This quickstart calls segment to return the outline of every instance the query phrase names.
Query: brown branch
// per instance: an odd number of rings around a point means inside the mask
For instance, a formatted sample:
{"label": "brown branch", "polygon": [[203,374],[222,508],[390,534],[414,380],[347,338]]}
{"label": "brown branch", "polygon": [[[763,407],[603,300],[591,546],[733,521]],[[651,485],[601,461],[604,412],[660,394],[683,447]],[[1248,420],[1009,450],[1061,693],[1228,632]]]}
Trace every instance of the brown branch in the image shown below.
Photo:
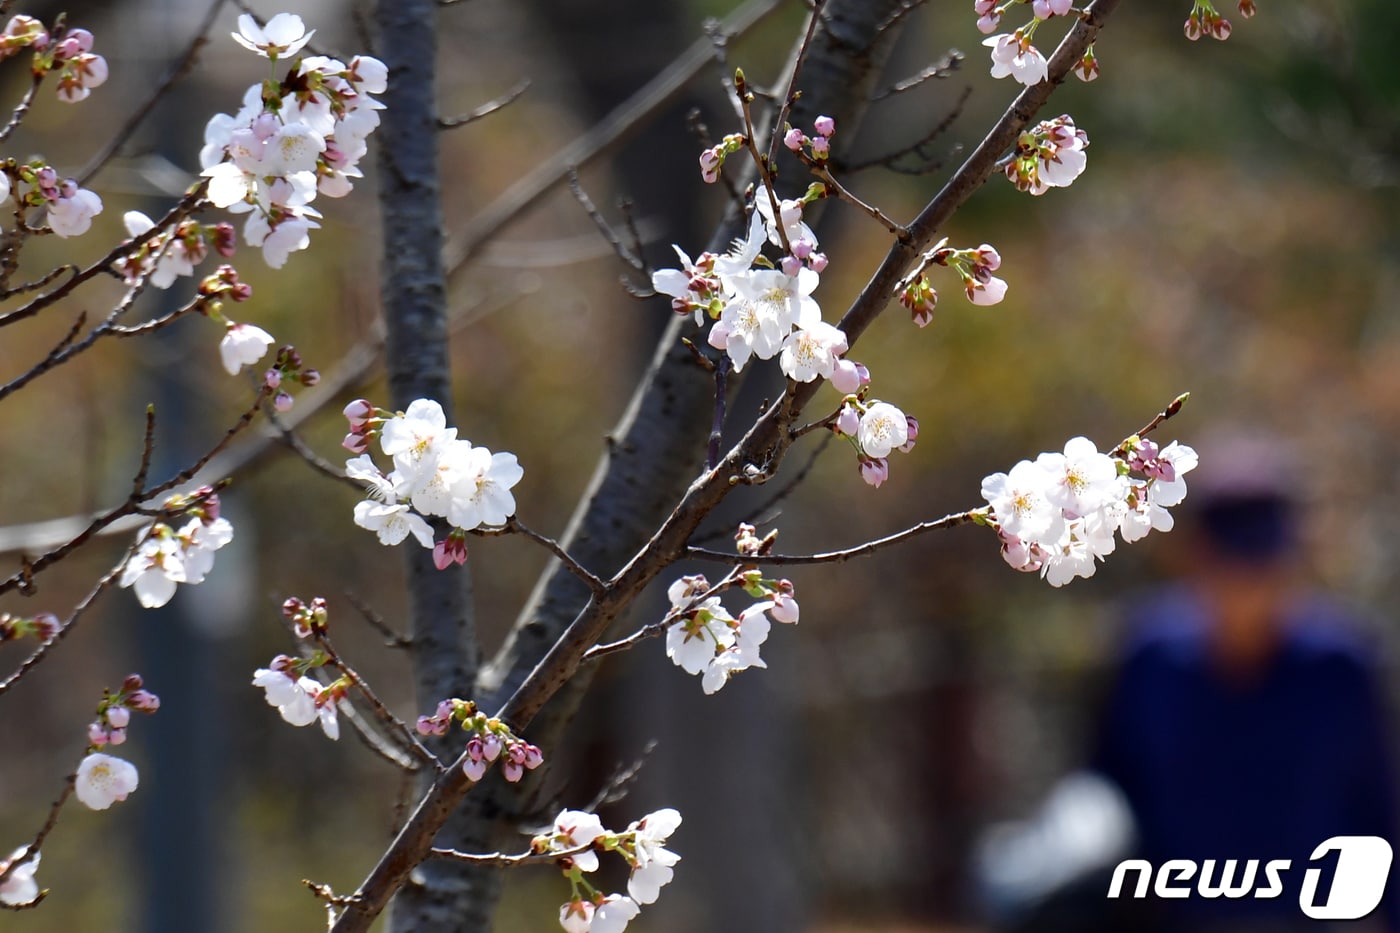
{"label": "brown branch", "polygon": [[14,110],[9,121],[0,131],[0,142],[4,142],[16,130],[27,114],[39,89],[45,77],[44,73],[32,74],[31,84]]}
{"label": "brown branch", "polygon": [[1153,417],[1151,421],[1133,435],[1123,441],[1110,455],[1122,458],[1128,453],[1128,445],[1136,438],[1145,437],[1167,420],[1178,414],[1190,397],[1190,393],[1186,392],[1178,396],[1163,410]]}
{"label": "brown branch", "polygon": [[[843,167],[846,172],[855,173],[878,165],[903,174],[924,174],[941,169],[943,163],[924,152],[926,147],[946,132],[961,114],[972,90],[969,86],[964,88],[951,110],[931,130],[918,140],[911,144],[888,154]],[[921,165],[908,168],[901,167],[897,162],[911,154],[916,156],[922,161]]]}
{"label": "brown branch", "polygon": [[364,620],[368,624],[383,636],[387,647],[400,648],[411,647],[412,639],[393,630],[388,625],[379,614],[356,594],[349,590],[344,590],[343,594]]}
{"label": "brown branch", "polygon": [[560,859],[584,853],[593,849],[593,843],[589,842],[564,850],[542,853],[530,851],[510,856],[500,852],[485,854],[473,854],[446,848],[432,848],[429,853],[430,857],[470,863],[506,867],[532,863],[555,863]]}

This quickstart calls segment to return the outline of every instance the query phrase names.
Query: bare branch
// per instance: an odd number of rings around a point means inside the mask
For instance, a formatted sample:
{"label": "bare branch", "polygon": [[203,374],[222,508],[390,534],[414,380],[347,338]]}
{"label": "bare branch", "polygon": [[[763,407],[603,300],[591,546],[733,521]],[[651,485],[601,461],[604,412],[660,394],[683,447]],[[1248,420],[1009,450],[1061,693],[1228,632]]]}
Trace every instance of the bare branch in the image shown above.
{"label": "bare branch", "polygon": [[508,91],[496,98],[464,114],[455,117],[447,118],[439,117],[437,122],[440,129],[451,129],[465,126],[502,109],[518,99],[530,86],[530,79],[522,79]]}
{"label": "bare branch", "polygon": [[950,514],[933,521],[922,522],[904,530],[848,549],[807,555],[770,554],[755,556],[741,555],[696,547],[687,548],[686,556],[695,559],[733,564],[764,564],[773,565],[839,563],[889,547],[929,531],[974,523],[978,514],[986,514],[985,508]]}
{"label": "bare branch", "polygon": [[946,78],[958,70],[964,58],[963,53],[955,49],[949,51],[942,59],[929,65],[913,76],[898,82],[871,96],[872,101],[877,101],[909,90],[929,80]]}
{"label": "bare branch", "polygon": [[185,50],[156,85],[146,99],[97,153],[88,162],[78,174],[77,179],[80,185],[84,185],[103,168],[106,164],[125,144],[168,92],[191,72],[203,47],[209,42],[206,36],[227,0],[213,0]]}

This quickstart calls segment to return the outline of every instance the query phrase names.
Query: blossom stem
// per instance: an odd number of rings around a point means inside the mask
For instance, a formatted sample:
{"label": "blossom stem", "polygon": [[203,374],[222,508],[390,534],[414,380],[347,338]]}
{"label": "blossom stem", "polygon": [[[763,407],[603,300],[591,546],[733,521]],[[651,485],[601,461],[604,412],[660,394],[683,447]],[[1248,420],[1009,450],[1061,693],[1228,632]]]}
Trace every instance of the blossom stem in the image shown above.
{"label": "blossom stem", "polygon": [[976,513],[983,510],[976,509],[947,515],[937,520],[922,522],[896,533],[848,549],[804,555],[765,554],[757,555],[740,555],[698,547],[687,547],[686,554],[688,558],[735,564],[804,564],[837,563],[860,557],[902,542],[928,531],[974,523]]}

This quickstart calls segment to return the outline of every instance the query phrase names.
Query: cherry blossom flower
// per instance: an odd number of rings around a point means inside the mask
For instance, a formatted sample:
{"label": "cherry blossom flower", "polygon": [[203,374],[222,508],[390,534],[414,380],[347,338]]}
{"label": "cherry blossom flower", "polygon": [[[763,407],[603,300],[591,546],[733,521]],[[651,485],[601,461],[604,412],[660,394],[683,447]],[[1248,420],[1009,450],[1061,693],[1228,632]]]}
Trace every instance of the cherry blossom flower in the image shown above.
{"label": "cherry blossom flower", "polygon": [[1028,87],[1035,85],[1046,79],[1048,72],[1048,61],[1020,32],[990,36],[981,43],[992,48],[992,62],[991,75],[994,79],[1009,76]]}
{"label": "cherry blossom flower", "polygon": [[1081,436],[1070,439],[1066,444],[1062,453],[1044,452],[1036,459],[1036,465],[1048,475],[1050,482],[1045,496],[1052,505],[1083,517],[1102,508],[1117,494],[1121,495],[1116,462],[1106,454],[1099,453],[1093,441]]}
{"label": "cherry blossom flower", "polygon": [[884,458],[894,449],[904,445],[908,438],[908,421],[906,415],[895,406],[885,402],[875,402],[862,414],[857,436],[862,450],[870,458]]}
{"label": "cherry blossom flower", "polygon": [[31,847],[23,846],[17,849],[4,861],[0,863],[0,871],[7,869],[19,858],[25,857],[24,861],[16,866],[0,886],[0,903],[12,906],[17,906],[31,903],[38,898],[40,891],[34,876],[40,864],[41,854],[38,850],[26,857]]}
{"label": "cherry blossom flower", "polygon": [[273,60],[294,55],[307,45],[316,30],[306,31],[302,19],[294,14],[280,12],[267,21],[265,25],[260,27],[254,17],[248,14],[241,15],[238,20],[239,32],[230,34],[237,43],[247,49]]}
{"label": "cherry blossom flower", "polygon": [[354,521],[356,525],[376,533],[380,542],[387,546],[395,546],[403,542],[410,534],[425,548],[432,549],[434,544],[433,530],[424,519],[413,511],[407,504],[378,502],[366,499],[356,505],[354,511]]}
{"label": "cherry blossom flower", "polygon": [[673,808],[665,808],[649,814],[629,825],[627,832],[633,834],[634,848],[634,860],[633,871],[628,883],[628,892],[638,904],[650,904],[656,901],[660,889],[673,878],[672,868],[680,859],[679,855],[665,848],[665,844],[682,822],[681,814]]}
{"label": "cherry blossom flower", "polygon": [[78,767],[74,788],[75,794],[81,803],[94,810],[105,810],[115,802],[124,801],[130,793],[137,789],[139,778],[136,767],[130,762],[96,751],[86,756]]}
{"label": "cherry blossom flower", "polygon": [[[566,809],[560,812],[554,821],[553,834],[549,839],[549,851],[563,851],[587,845],[604,836],[607,832],[597,815],[584,811]],[[599,863],[597,851],[586,850],[571,856],[574,866],[585,872],[593,872],[598,869]]]}
{"label": "cherry blossom flower", "polygon": [[276,340],[264,330],[254,325],[243,323],[230,323],[220,343],[220,355],[223,366],[229,374],[236,375],[243,367],[254,365],[265,356],[267,350]]}
{"label": "cherry blossom flower", "polygon": [[60,189],[60,195],[48,205],[48,221],[50,229],[59,237],[66,238],[82,235],[90,229],[93,218],[103,210],[103,204],[99,196],[92,191],[78,187],[71,179],[64,182]]}
{"label": "cherry blossom flower", "polygon": [[252,685],[264,688],[267,704],[275,707],[286,723],[300,727],[319,721],[324,733],[334,741],[339,735],[336,699],[330,690],[311,677],[298,675],[275,660],[272,669],[257,669],[252,679]]}
{"label": "cherry blossom flower", "polygon": [[830,379],[839,356],[847,350],[846,336],[839,328],[821,321],[815,321],[809,325],[793,331],[784,341],[780,357],[780,366],[785,375],[797,382],[809,382],[819,377]]}
{"label": "cherry blossom flower", "polygon": [[1008,473],[994,473],[983,480],[981,492],[990,506],[1002,531],[1026,541],[1058,541],[1064,530],[1063,512],[1051,502],[1047,494],[1053,479],[1040,467],[1028,460],[1022,460]]}
{"label": "cherry blossom flower", "polygon": [[613,893],[596,905],[589,929],[591,933],[621,933],[627,926],[631,919],[635,918],[639,912],[639,907],[631,898]]}
{"label": "cherry blossom flower", "polygon": [[523,471],[513,453],[493,453],[482,446],[471,450],[461,478],[451,487],[451,497],[446,516],[453,525],[464,530],[469,530],[485,525],[497,526],[505,524],[515,510],[515,500],[510,491],[523,477]]}

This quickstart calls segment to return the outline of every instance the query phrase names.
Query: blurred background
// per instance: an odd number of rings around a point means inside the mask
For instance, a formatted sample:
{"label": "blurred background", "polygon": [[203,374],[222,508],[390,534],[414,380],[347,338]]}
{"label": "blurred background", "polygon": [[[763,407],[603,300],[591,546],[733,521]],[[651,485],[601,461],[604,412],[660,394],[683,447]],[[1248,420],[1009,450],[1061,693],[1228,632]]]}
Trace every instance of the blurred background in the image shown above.
{"label": "blurred background", "polygon": [[[957,246],[996,245],[1011,292],[1000,307],[972,308],[948,276],[934,325],[919,331],[895,305],[852,354],[873,369],[878,392],[921,420],[920,440],[878,491],[861,483],[853,458],[833,444],[774,523],[786,553],[836,549],[980,503],[980,478],[1082,433],[1110,448],[1184,390],[1192,401],[1158,436],[1193,443],[1224,426],[1265,428],[1294,447],[1306,511],[1304,573],[1371,624],[1376,646],[1393,643],[1400,504],[1400,342],[1397,198],[1400,82],[1390,52],[1400,10],[1379,0],[1266,4],[1225,43],[1183,39],[1186,3],[1123,5],[1097,46],[1103,78],[1064,86],[1045,117],[1068,111],[1091,138],[1088,170],[1072,187],[1032,199],[994,178],[944,231]],[[681,810],[676,880],[635,924],[639,930],[990,930],[971,865],[976,840],[994,823],[1030,815],[1059,777],[1083,764],[1128,609],[1139,592],[1176,576],[1190,555],[1190,518],[1171,535],[1154,534],[1061,591],[1005,567],[987,530],[962,527],[838,567],[789,568],[804,610],[801,626],[776,628],[766,648],[767,671],[749,671],[710,699],[651,642],[607,663],[552,777],[560,805],[579,805],[655,740],[631,796],[604,814],[613,827],[663,805]],[[109,593],[54,656],[0,702],[0,849],[24,844],[77,759],[100,691],[138,669],[166,705],[135,724],[123,753],[141,767],[141,790],[107,814],[70,806],[45,848],[38,881],[53,892],[39,910],[0,914],[3,930],[311,930],[324,920],[302,877],[351,891],[392,834],[400,777],[355,741],[287,727],[248,682],[253,670],[291,647],[276,612],[288,595],[328,597],[338,646],[406,720],[415,716],[405,661],[354,616],[347,588],[396,624],[404,606],[399,556],[350,523],[355,495],[284,452],[261,458],[224,497],[238,533],[207,582],[148,612],[127,591]],[[670,312],[665,298],[634,299],[619,284],[624,268],[564,188],[513,222],[454,279],[456,404],[462,436],[521,458],[520,518],[545,533],[559,534]],[[462,230],[528,168],[549,158],[703,36],[702,21],[732,12],[731,0],[679,3],[476,0],[441,11],[441,112],[462,114],[529,78],[529,91],[505,110],[441,138],[449,233]],[[215,365],[219,327],[194,318],[150,341],[108,343],[6,401],[0,523],[9,526],[92,510],[123,498],[138,459],[144,406],[158,406],[158,473],[171,474],[215,441],[251,391]],[[794,1],[728,45],[728,67],[708,66],[671,107],[582,174],[583,185],[609,217],[629,198],[652,265],[673,266],[672,241],[698,254],[724,208],[724,192],[700,183],[687,113],[694,107],[715,137],[738,130],[719,78],[737,64],[760,86],[777,78],[805,14]],[[1017,89],[992,79],[969,4],[931,4],[912,13],[887,70],[890,85],[957,48],[968,56],[958,72],[874,104],[852,159],[869,161],[912,145],[964,103],[916,175],[875,167],[842,177],[895,219],[912,218]],[[323,227],[279,275],[248,250],[235,260],[256,296],[231,312],[265,328],[327,373],[372,331],[378,286],[373,160],[364,182],[344,201],[326,201]],[[34,243],[32,268],[98,255],[122,237],[123,210],[160,214],[192,177],[205,123],[263,73],[228,37],[237,11],[225,9],[195,71],[156,110],[135,142],[92,182],[106,209],[83,239]],[[5,155],[41,153],[67,174],[88,160],[185,47],[207,6],[180,0],[67,3],[71,22],[93,29],[113,78],[75,109],[43,95]],[[474,543],[471,557],[485,647],[494,651],[545,561],[527,542],[497,538]],[[886,235],[866,218],[837,204],[818,230],[831,262],[816,297],[834,321],[886,251]],[[102,539],[41,577],[37,596],[0,598],[0,610],[64,614],[128,543]],[[498,930],[552,930],[568,887],[547,867],[513,877]],[[62,335],[72,317],[58,310],[7,330],[0,351],[3,379],[23,371]],[[353,53],[368,48],[348,2],[297,3],[322,48]],[[345,400],[388,398],[376,373],[310,420],[301,435],[318,453],[339,461]],[[0,69],[0,100],[19,100],[28,77],[14,60]],[[116,281],[83,292],[68,311],[111,307]],[[0,645],[0,672],[14,669],[31,645]],[[162,295],[146,294],[137,314],[158,314]],[[644,625],[664,604],[653,601],[629,622]],[[40,3],[19,11],[50,18],[58,8]]]}

